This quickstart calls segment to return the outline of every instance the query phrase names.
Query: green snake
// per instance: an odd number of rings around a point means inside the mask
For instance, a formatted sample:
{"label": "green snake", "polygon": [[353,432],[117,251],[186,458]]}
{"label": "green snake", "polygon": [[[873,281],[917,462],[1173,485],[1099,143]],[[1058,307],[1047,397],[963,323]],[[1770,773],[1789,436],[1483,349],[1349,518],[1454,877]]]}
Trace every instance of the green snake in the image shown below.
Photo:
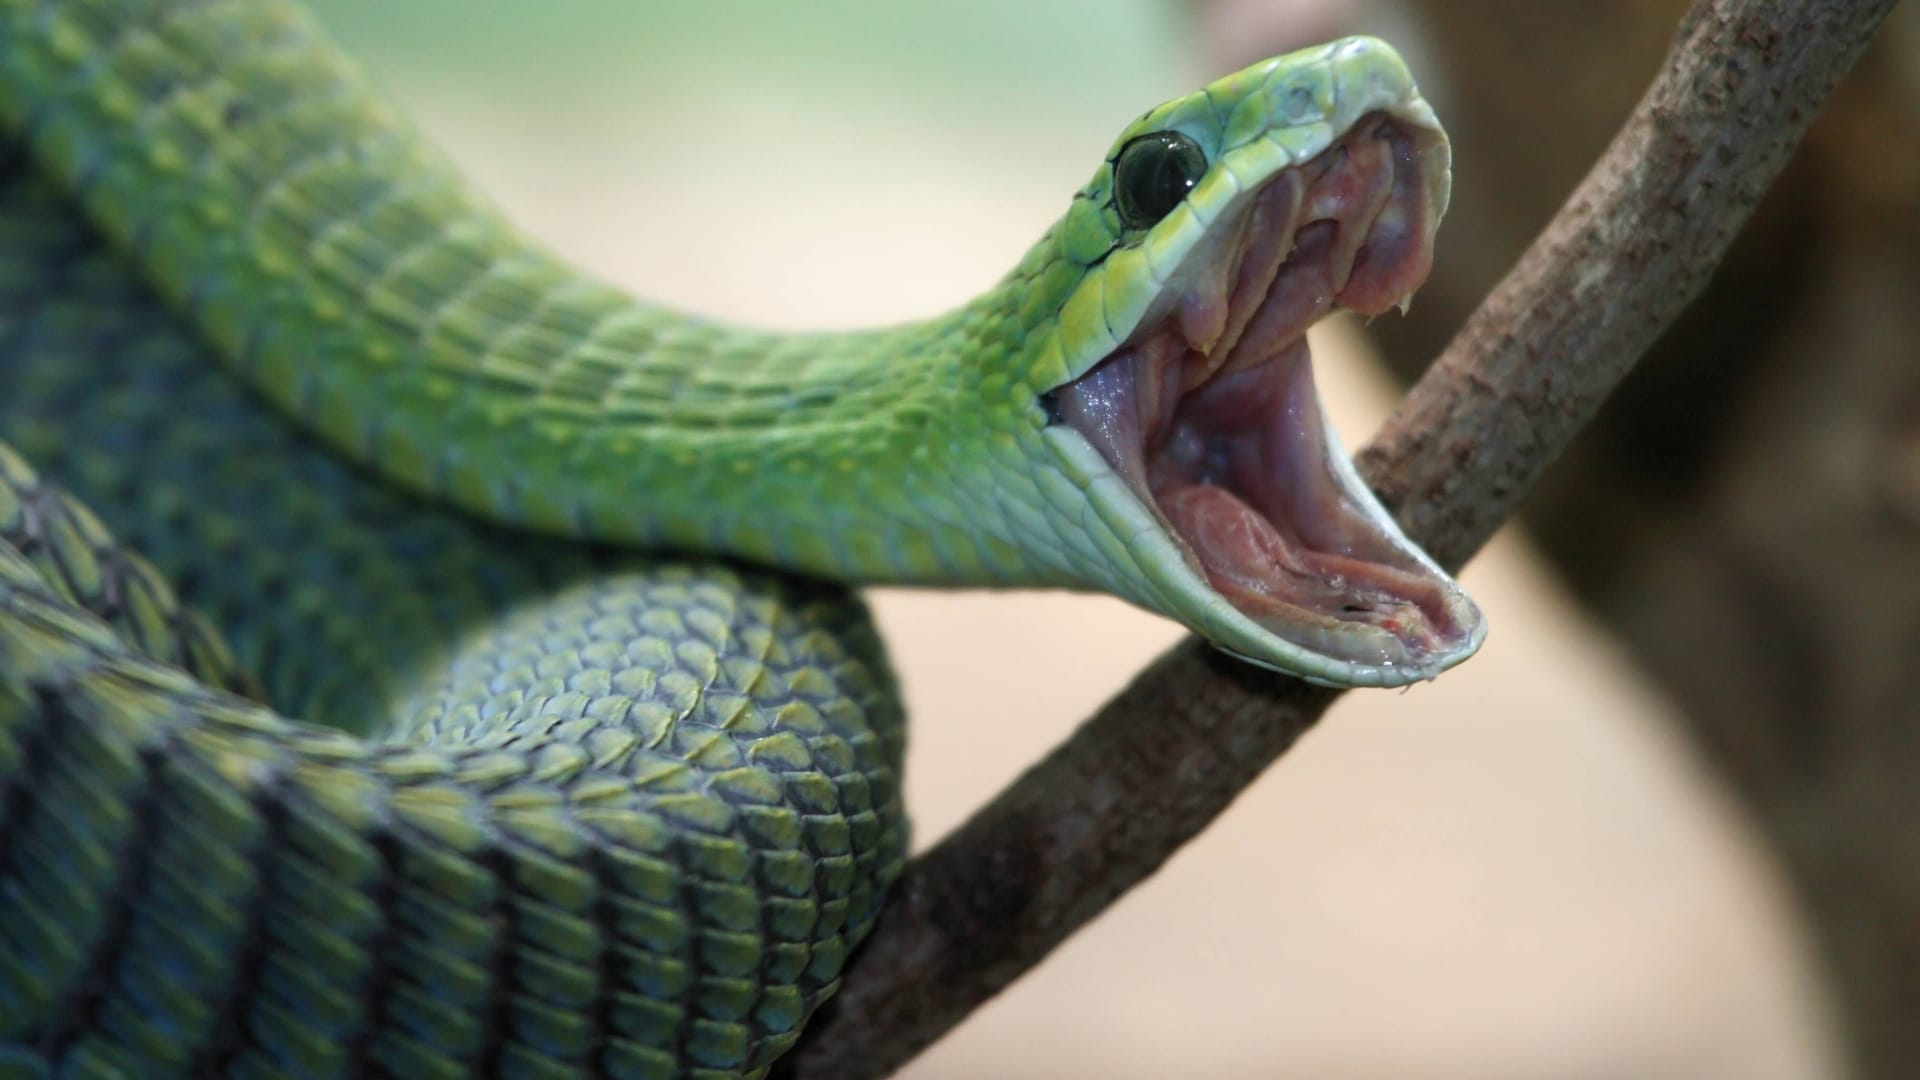
{"label": "green snake", "polygon": [[578,272],[514,230],[345,61],[307,14],[279,0],[0,0],[0,602],[0,1076],[761,1076],[833,990],[905,861],[901,704],[880,643],[849,582],[1056,586],[1107,591],[1178,621],[1247,660],[1330,685],[1392,686],[1430,677],[1473,653],[1485,631],[1476,609],[1368,494],[1319,416],[1303,331],[1332,308],[1381,313],[1424,279],[1450,180],[1447,140],[1392,49],[1356,38],[1260,63],[1130,123],[1058,221],[995,287],[946,315],[874,331],[777,335],[729,326],[641,302]]}

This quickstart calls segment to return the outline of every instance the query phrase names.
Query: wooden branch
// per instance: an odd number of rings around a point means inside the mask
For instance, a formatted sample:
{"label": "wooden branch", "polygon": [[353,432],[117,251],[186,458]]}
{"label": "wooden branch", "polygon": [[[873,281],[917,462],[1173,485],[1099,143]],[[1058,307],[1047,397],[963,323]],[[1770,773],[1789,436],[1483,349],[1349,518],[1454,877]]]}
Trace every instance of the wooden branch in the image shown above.
{"label": "wooden branch", "polygon": [[1403,524],[1444,566],[1459,566],[1485,542],[1638,358],[1706,284],[1740,227],[1780,171],[1834,84],[1854,63],[1894,0],[1695,0],[1662,71],[1606,151],[1554,220],[1466,324],[1362,457],[1363,471]]}
{"label": "wooden branch", "polygon": [[[1838,79],[1851,67],[1894,0],[1695,0],[1660,75],[1562,211],[1464,327],[1360,458],[1363,472],[1414,537],[1450,569],[1459,567],[1487,540],[1636,360],[1702,287]],[[913,860],[839,995],[781,1069],[784,1075],[850,1080],[888,1075],[1034,964],[1193,837],[1318,718],[1337,695],[1237,663],[1190,639],[1156,661],[1064,743],[930,851]]]}

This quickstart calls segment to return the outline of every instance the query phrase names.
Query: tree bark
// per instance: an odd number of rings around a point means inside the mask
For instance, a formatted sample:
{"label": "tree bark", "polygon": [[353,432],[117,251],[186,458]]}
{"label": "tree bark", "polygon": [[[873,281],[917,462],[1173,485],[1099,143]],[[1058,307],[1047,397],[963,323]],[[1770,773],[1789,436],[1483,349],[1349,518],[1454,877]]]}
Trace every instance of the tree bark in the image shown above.
{"label": "tree bark", "polygon": [[[1522,515],[1536,542],[1588,608],[1631,648],[1646,674],[1678,705],[1688,732],[1744,801],[1791,879],[1823,955],[1857,1071],[1870,1078],[1920,1077],[1920,753],[1920,411],[1920,79],[1920,7],[1894,10],[1873,48],[1839,89],[1699,300],[1669,329],[1549,475]],[[1544,221],[1551,212],[1540,193],[1569,184],[1596,133],[1620,113],[1660,53],[1652,32],[1681,8],[1677,0],[1636,0],[1606,5],[1606,34],[1595,34],[1595,5],[1478,0],[1475,19],[1432,0],[1423,4],[1437,57],[1429,72],[1449,98],[1459,154],[1483,180],[1449,213],[1448,273],[1406,319],[1381,324],[1391,354],[1424,354],[1468,309],[1461,283],[1490,280],[1488,266],[1520,250],[1514,227]]]}
{"label": "tree bark", "polygon": [[[1634,362],[1704,284],[1839,77],[1851,66],[1894,0],[1698,0],[1686,17],[1666,64],[1615,140],[1548,229],[1468,322],[1360,459],[1364,473],[1415,538],[1449,568],[1460,566],[1494,532]],[[860,1078],[887,1075],[932,1042],[1161,864],[1312,725],[1337,694],[1248,667],[1189,640],[1155,662],[1063,744],[953,833],[912,863],[839,994],[780,1071],[796,1077]]]}

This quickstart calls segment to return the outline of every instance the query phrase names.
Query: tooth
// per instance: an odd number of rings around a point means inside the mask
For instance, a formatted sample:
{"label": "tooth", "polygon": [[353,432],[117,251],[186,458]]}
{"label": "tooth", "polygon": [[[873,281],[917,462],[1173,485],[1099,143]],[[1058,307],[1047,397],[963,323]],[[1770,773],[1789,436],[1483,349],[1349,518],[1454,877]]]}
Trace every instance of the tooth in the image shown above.
{"label": "tooth", "polygon": [[1339,232],[1329,265],[1331,282],[1336,293],[1345,288],[1350,278],[1359,249],[1364,246],[1376,223],[1387,211],[1393,189],[1394,170],[1392,156],[1385,141],[1367,143],[1367,153],[1354,155],[1357,166],[1371,174],[1371,187],[1365,192],[1366,204],[1345,215],[1339,223]]}
{"label": "tooth", "polygon": [[1227,306],[1222,289],[1203,289],[1189,295],[1179,307],[1179,332],[1190,348],[1199,353],[1210,353],[1224,329],[1227,318]]}
{"label": "tooth", "polygon": [[1367,229],[1364,249],[1367,255],[1351,270],[1338,298],[1341,306],[1368,314],[1381,313],[1394,306],[1406,311],[1408,298],[1425,278],[1430,260],[1434,219],[1429,187],[1421,173],[1418,161],[1402,138],[1395,137],[1388,144],[1391,148],[1388,164],[1392,185],[1386,201]]}
{"label": "tooth", "polygon": [[1350,154],[1346,146],[1342,144],[1313,179],[1312,187],[1301,210],[1300,220],[1310,222],[1338,218],[1346,196],[1339,181],[1345,177]]}
{"label": "tooth", "polygon": [[[1300,208],[1305,195],[1305,183],[1296,172],[1288,172],[1273,182],[1279,189],[1262,193],[1250,218],[1259,217],[1249,231],[1228,299],[1229,325],[1210,356],[1215,371],[1230,364],[1247,327],[1267,301],[1274,282],[1293,250],[1298,229],[1303,219]],[[1264,233],[1255,231],[1255,226],[1265,229]]]}
{"label": "tooth", "polygon": [[1229,331],[1228,325],[1232,312],[1231,296],[1244,266],[1249,251],[1254,241],[1253,236],[1260,222],[1260,203],[1256,201],[1249,209],[1241,214],[1226,248],[1230,256],[1214,260],[1213,271],[1199,291],[1203,305],[1210,317],[1203,337],[1188,337],[1189,348],[1209,359],[1220,350],[1221,337]]}

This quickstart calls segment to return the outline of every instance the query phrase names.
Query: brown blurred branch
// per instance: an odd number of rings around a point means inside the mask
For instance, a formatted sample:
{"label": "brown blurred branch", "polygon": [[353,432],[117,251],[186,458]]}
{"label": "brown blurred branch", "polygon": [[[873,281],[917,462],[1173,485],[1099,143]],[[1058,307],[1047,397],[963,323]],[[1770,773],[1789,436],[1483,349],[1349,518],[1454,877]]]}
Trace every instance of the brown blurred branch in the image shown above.
{"label": "brown blurred branch", "polygon": [[[1897,4],[1856,68],[1836,91],[1704,292],[1649,351],[1522,509],[1539,551],[1669,702],[1703,760],[1741,800],[1791,889],[1821,961],[1826,1010],[1858,1076],[1905,1080],[1920,1073],[1920,706],[1920,351],[1920,199],[1920,7]],[[1416,8],[1435,31],[1428,71],[1454,103],[1456,146],[1482,182],[1449,212],[1448,276],[1423,292],[1414,318],[1384,325],[1408,357],[1456,327],[1482,290],[1462,284],[1490,264],[1510,265],[1524,245],[1513,230],[1551,216],[1541,191],[1563,191],[1592,158],[1593,133],[1612,122],[1660,61],[1680,0],[1622,0],[1611,8],[1607,35],[1595,35],[1589,9],[1516,0],[1477,0],[1506,16],[1458,20],[1446,0],[1371,0]]]}
{"label": "brown blurred branch", "polygon": [[[1628,369],[1702,287],[1839,77],[1851,67],[1894,0],[1696,0],[1662,71],[1561,213],[1468,322],[1361,457],[1363,470],[1413,536],[1449,568],[1462,564],[1492,534]],[[856,1078],[886,1075],[931,1043],[1148,874],[1209,822],[1323,713],[1337,695],[1233,662],[1190,640],[1156,661],[1064,743],[933,849],[914,860],[836,1000],[783,1069],[798,1077]]]}

